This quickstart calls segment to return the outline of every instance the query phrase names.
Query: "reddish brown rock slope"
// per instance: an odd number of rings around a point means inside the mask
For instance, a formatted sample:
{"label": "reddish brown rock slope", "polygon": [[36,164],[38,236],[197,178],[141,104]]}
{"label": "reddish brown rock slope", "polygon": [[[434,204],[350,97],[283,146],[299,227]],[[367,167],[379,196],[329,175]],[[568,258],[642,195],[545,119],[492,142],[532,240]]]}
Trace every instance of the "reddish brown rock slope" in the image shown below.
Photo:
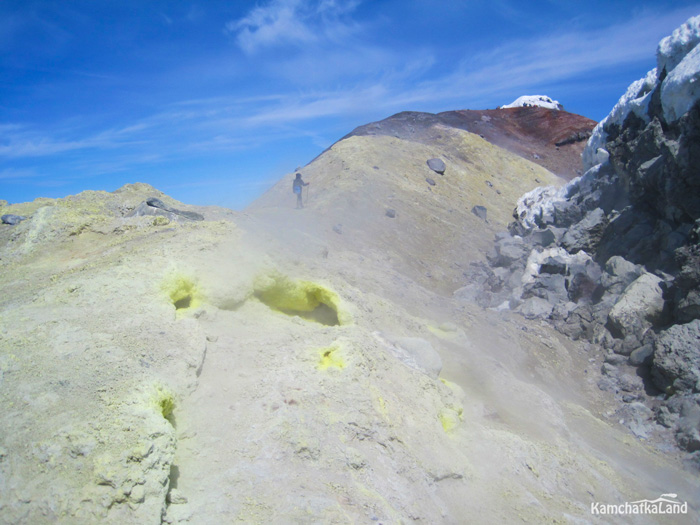
{"label": "reddish brown rock slope", "polygon": [[564,111],[535,107],[514,108],[487,110],[462,110],[445,112],[436,114],[416,112],[402,112],[381,121],[360,126],[348,135],[387,135],[428,144],[439,142],[442,136],[441,129],[446,126],[465,130],[479,135],[493,144],[508,150],[540,165],[566,179],[571,179],[581,174],[581,153],[596,122],[585,117]]}

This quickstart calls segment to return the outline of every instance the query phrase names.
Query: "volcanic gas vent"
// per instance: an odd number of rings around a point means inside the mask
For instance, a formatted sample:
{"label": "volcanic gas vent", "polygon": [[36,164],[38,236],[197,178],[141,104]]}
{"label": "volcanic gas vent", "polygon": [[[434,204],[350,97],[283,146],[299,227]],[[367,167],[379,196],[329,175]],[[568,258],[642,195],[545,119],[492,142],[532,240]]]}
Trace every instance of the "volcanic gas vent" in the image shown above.
{"label": "volcanic gas vent", "polygon": [[347,324],[348,317],[340,307],[340,299],[336,293],[321,285],[310,281],[294,281],[284,276],[278,275],[260,277],[256,282],[254,294],[256,298],[273,310],[293,316],[298,316],[310,321],[331,326]]}
{"label": "volcanic gas vent", "polygon": [[194,279],[184,275],[178,274],[173,274],[162,283],[162,287],[176,310],[184,310],[198,305],[200,301],[199,291]]}

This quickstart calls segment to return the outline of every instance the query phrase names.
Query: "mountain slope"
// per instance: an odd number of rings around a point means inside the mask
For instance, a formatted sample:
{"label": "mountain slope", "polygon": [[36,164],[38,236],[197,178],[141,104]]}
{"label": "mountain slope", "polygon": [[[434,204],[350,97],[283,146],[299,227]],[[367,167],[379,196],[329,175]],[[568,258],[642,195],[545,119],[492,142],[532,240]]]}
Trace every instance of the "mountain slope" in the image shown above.
{"label": "mountain slope", "polygon": [[[295,210],[290,174],[245,212],[183,206],[145,184],[2,208],[28,217],[16,226],[0,225],[0,364],[1,368],[0,435],[0,515],[7,523],[345,523],[592,522],[591,504],[649,500],[672,490],[696,512],[697,477],[681,468],[678,458],[631,436],[614,415],[614,399],[597,388],[603,359],[543,324],[469,304],[451,295],[465,264],[484,258],[494,233],[504,228],[518,195],[537,184],[561,182],[542,168],[466,132],[447,127],[441,143],[432,146],[385,136],[353,136],[339,142],[302,171],[311,185],[305,210]],[[152,196],[171,207],[203,215],[202,221],[153,209]],[[445,161],[444,176],[430,171],[425,161],[438,156]],[[475,204],[487,207],[487,223],[470,211]],[[656,516],[639,516],[638,523],[657,523]]]}
{"label": "mountain slope", "polygon": [[568,180],[581,174],[581,155],[587,140],[596,124],[588,118],[561,110],[538,107],[518,107],[489,110],[463,110],[443,112],[436,114],[413,112],[402,112],[381,121],[360,126],[348,135],[388,135],[406,140],[428,144],[439,144],[442,139],[442,132],[446,127],[478,134],[487,141],[535,163]]}
{"label": "mountain slope", "polygon": [[[315,234],[324,246],[350,251],[382,260],[424,285],[451,292],[460,286],[463,271],[474,261],[483,260],[495,233],[504,230],[512,215],[513,203],[522,192],[541,183],[560,185],[565,182],[540,167],[491,144],[474,134],[450,127],[434,126],[432,132],[439,132],[442,138],[431,145],[385,136],[351,136],[340,141],[302,170],[304,180],[309,181],[307,208],[294,211],[295,197],[291,191],[293,173],[284,178],[248,208],[248,212],[272,221],[279,216],[279,226],[292,235],[294,229]],[[429,168],[426,161],[433,158],[441,158],[447,167],[441,176]],[[474,206],[485,207],[486,221],[472,212]],[[387,216],[387,210],[393,210],[395,217]]]}

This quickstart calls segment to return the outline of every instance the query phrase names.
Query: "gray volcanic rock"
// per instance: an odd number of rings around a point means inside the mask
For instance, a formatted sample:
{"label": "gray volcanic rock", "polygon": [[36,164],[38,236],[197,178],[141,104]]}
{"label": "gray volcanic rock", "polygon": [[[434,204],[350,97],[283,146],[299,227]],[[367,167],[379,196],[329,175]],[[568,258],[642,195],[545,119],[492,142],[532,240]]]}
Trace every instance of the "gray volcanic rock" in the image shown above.
{"label": "gray volcanic rock", "polygon": [[623,338],[635,333],[639,340],[647,330],[661,321],[665,303],[661,286],[662,280],[651,273],[645,273],[627,287],[610,312],[608,318],[612,334]]}
{"label": "gray volcanic rock", "polygon": [[445,172],[446,168],[445,162],[440,159],[436,158],[432,158],[427,161],[428,167],[435,172],[442,175]]}
{"label": "gray volcanic rock", "polygon": [[[487,258],[494,271],[506,268],[514,275],[526,275],[524,286],[501,274],[495,290],[492,279],[484,281],[485,293],[472,292],[482,302],[490,298],[489,307],[506,295],[510,304],[527,317],[549,318],[561,332],[573,338],[585,338],[607,350],[608,367],[636,366],[649,394],[672,387],[665,403],[670,407],[676,395],[696,392],[698,343],[694,323],[700,319],[700,95],[694,84],[699,76],[700,17],[692,18],[659,45],[658,58],[659,67],[631,86],[608,116],[595,128],[583,154],[585,174],[562,187],[537,188],[521,197],[513,214],[515,221],[509,225],[510,239],[498,236],[495,242],[493,255]],[[625,389],[624,373],[609,373],[600,385],[619,394],[621,402],[644,399],[641,391]],[[690,416],[676,435],[679,444],[687,450],[694,450],[697,432],[689,430],[695,420]],[[574,254],[583,254],[591,263],[577,266],[568,259]],[[558,232],[562,227],[566,230],[543,244],[541,231]],[[560,276],[564,276],[566,295],[562,294]]]}
{"label": "gray volcanic rock", "polygon": [[[201,221],[205,219],[201,214],[194,212],[180,210],[167,205],[161,200],[157,198],[151,197],[144,202],[149,207],[158,209],[170,214],[183,217],[190,220]],[[145,210],[139,208],[134,214],[139,215],[139,209],[141,213],[150,214]]]}
{"label": "gray volcanic rock", "polygon": [[483,206],[479,205],[477,205],[472,208],[472,213],[474,214],[485,221],[487,220],[487,208]]}
{"label": "gray volcanic rock", "polygon": [[632,263],[620,256],[613,256],[606,261],[605,270],[601,277],[601,283],[607,293],[614,294],[621,294],[625,288],[638,278],[643,272],[643,267]]}
{"label": "gray volcanic rock", "polygon": [[26,217],[13,214],[6,214],[1,216],[0,219],[3,224],[14,225],[18,224],[22,221],[26,219]]}
{"label": "gray volcanic rock", "polygon": [[561,245],[570,253],[576,253],[583,250],[589,253],[595,253],[598,244],[607,224],[607,219],[604,212],[600,207],[590,212],[579,222],[571,226],[567,231],[561,241]]}
{"label": "gray volcanic rock", "polygon": [[509,267],[513,264],[524,260],[529,252],[529,248],[525,243],[522,238],[505,236],[496,242],[493,253],[488,255],[487,258],[493,267]]}
{"label": "gray volcanic rock", "polygon": [[687,393],[693,393],[700,392],[700,320],[695,320],[683,325],[674,325],[660,333],[655,342],[655,346],[652,370],[654,381],[661,390],[667,390],[670,386],[674,392]]}

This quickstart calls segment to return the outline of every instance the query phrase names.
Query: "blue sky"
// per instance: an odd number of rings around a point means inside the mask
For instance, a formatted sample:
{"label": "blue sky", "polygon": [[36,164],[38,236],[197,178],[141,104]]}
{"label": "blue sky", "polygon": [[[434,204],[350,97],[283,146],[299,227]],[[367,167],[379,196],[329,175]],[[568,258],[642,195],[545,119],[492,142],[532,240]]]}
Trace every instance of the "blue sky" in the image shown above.
{"label": "blue sky", "polygon": [[600,121],[630,84],[654,67],[657,42],[690,17],[700,13],[700,2],[652,0],[540,0],[262,0],[256,1],[77,0],[65,1],[0,0],[0,199],[21,203],[39,197],[62,197],[88,189],[112,191],[128,182],[145,182],[186,203],[242,208],[286,173],[304,165],[354,127],[406,110],[435,112],[451,110],[495,108],[525,94],[546,94],[562,103],[565,109]]}

